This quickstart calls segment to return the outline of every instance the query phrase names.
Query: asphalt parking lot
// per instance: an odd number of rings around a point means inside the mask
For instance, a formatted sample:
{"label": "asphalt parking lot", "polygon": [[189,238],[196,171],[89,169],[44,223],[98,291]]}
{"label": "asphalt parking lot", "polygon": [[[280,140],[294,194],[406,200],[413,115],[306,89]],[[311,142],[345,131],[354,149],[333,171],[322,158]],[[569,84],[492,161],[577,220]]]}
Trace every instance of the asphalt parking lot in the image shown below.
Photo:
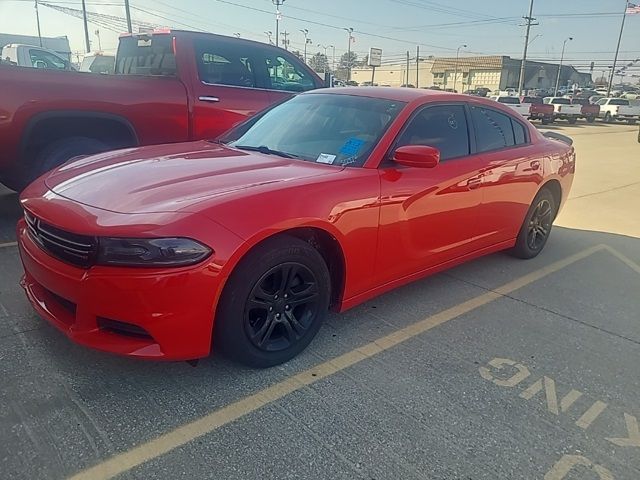
{"label": "asphalt parking lot", "polygon": [[384,295],[342,315],[332,315],[308,350],[288,364],[267,370],[249,370],[214,356],[193,367],[186,363],[152,363],[119,358],[74,345],[33,313],[18,284],[22,272],[12,230],[20,213],[16,195],[0,189],[0,478],[31,479],[143,479],[447,479],[634,480],[640,478],[640,295],[640,151],[636,127],[602,124],[569,126],[564,123],[549,127],[574,138],[579,163],[572,193],[543,254],[527,262],[501,254],[492,255]]}

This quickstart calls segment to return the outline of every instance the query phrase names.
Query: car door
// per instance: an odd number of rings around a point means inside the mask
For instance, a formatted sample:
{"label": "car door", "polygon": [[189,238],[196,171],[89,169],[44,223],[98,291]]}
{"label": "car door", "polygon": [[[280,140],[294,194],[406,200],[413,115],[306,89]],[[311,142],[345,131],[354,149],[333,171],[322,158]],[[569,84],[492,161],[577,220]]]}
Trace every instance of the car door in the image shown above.
{"label": "car door", "polygon": [[535,146],[530,143],[529,134],[524,122],[514,116],[479,104],[469,106],[475,139],[476,151],[483,156],[486,166],[482,171],[482,203],[477,220],[479,231],[478,248],[487,247],[514,239],[517,235],[530,203],[542,179],[543,160]]}
{"label": "car door", "polygon": [[401,167],[388,159],[379,169],[381,185],[381,206],[376,276],[381,283],[392,281],[421,271],[472,252],[475,248],[478,231],[477,218],[481,202],[481,171],[485,166],[484,157],[471,154],[474,147],[470,136],[467,109],[463,103],[427,105],[415,113],[401,132],[392,149],[406,145],[428,145],[438,148],[441,154],[441,163],[434,168]]}
{"label": "car door", "polygon": [[226,40],[218,38],[194,39],[194,48],[196,59],[198,78],[193,85],[194,96],[193,115],[193,138],[214,138],[247,118],[271,105],[273,101],[266,86],[265,60],[259,46],[239,40]]}

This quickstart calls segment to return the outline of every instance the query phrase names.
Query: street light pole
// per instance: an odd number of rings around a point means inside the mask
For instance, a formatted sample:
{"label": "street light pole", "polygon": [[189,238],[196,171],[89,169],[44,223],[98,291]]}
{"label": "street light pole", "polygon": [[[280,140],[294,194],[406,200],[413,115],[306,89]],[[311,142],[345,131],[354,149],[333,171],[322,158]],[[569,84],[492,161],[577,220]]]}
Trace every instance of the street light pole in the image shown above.
{"label": "street light pole", "polygon": [[324,55],[325,61],[323,70],[325,71],[322,73],[326,73],[327,65],[328,67],[327,49],[331,47],[332,46],[328,45],[317,44],[317,46],[321,47],[324,51]]}
{"label": "street light pole", "polygon": [[272,0],[272,2],[276,7],[276,28],[275,32],[276,42],[276,46],[279,46],[279,23],[281,16],[280,9],[278,8],[284,4],[285,0]]}
{"label": "street light pole", "polygon": [[305,65],[307,62],[307,44],[311,42],[310,41],[308,37],[309,32],[308,29],[301,29],[300,31],[302,32],[305,38],[304,47],[304,59]]}
{"label": "street light pole", "polygon": [[335,62],[335,47],[334,45],[330,45],[330,46],[333,50],[332,57],[332,70],[334,73],[335,74],[336,65]]}
{"label": "street light pole", "polygon": [[461,48],[467,48],[467,44],[463,44],[458,47],[456,51],[456,57],[454,73],[454,82],[453,87],[454,93],[455,93],[457,81],[458,68],[458,64],[459,54]]}
{"label": "street light pole", "polygon": [[351,66],[352,68],[351,61],[351,48],[352,34],[354,30],[352,27],[348,27],[350,28],[344,28],[342,29],[348,32],[348,41],[347,62],[347,81],[351,81]]}
{"label": "street light pole", "polygon": [[573,37],[568,37],[568,38],[564,40],[562,50],[560,62],[558,70],[556,82],[555,87],[554,96],[557,96],[557,94],[559,86],[560,79],[562,66],[566,43],[573,40]]}
{"label": "street light pole", "polygon": [[133,33],[132,30],[132,25],[130,9],[129,0],[124,0],[125,12],[126,17],[127,27],[129,33]]}
{"label": "street light pole", "polygon": [[39,46],[43,48],[43,44],[42,40],[40,23],[38,5],[38,0],[35,0],[35,8],[36,16],[37,26],[39,41]]}

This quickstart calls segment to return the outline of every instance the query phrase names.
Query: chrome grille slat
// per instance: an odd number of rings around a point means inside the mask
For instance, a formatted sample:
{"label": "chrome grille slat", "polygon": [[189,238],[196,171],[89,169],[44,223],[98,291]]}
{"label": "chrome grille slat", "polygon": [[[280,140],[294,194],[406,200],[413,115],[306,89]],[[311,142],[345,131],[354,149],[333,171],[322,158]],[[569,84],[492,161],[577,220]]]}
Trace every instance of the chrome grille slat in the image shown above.
{"label": "chrome grille slat", "polygon": [[52,256],[67,263],[84,268],[91,267],[97,248],[97,238],[77,234],[69,232],[43,222],[38,218],[29,212],[25,212],[25,218],[30,238],[41,248]]}

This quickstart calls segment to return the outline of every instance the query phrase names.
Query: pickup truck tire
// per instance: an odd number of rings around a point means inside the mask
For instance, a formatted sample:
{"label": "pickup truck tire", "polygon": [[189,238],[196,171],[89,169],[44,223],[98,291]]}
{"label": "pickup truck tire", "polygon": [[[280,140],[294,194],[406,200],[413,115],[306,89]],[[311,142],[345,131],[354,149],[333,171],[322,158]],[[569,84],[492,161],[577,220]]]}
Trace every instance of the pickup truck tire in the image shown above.
{"label": "pickup truck tire", "polygon": [[573,117],[568,117],[567,119],[569,124],[576,124],[577,120],[577,118],[572,116]]}
{"label": "pickup truck tire", "polygon": [[636,120],[634,119],[630,119],[629,121],[628,119],[628,124],[630,125],[634,125],[636,124]]}
{"label": "pickup truck tire", "polygon": [[604,118],[604,122],[609,123],[613,122],[612,121],[612,117],[610,113],[611,112],[606,112]]}
{"label": "pickup truck tire", "polygon": [[542,125],[547,125],[553,122],[552,121],[551,119],[543,118],[541,121]]}
{"label": "pickup truck tire", "polygon": [[17,191],[21,191],[34,180],[45,173],[64,163],[72,158],[83,155],[89,155],[106,151],[110,149],[108,145],[98,140],[87,137],[75,136],[57,140],[47,145],[35,155],[28,169],[20,176],[6,183],[11,188]]}
{"label": "pickup truck tire", "polygon": [[587,117],[586,120],[589,123],[594,123],[595,119],[595,117]]}

